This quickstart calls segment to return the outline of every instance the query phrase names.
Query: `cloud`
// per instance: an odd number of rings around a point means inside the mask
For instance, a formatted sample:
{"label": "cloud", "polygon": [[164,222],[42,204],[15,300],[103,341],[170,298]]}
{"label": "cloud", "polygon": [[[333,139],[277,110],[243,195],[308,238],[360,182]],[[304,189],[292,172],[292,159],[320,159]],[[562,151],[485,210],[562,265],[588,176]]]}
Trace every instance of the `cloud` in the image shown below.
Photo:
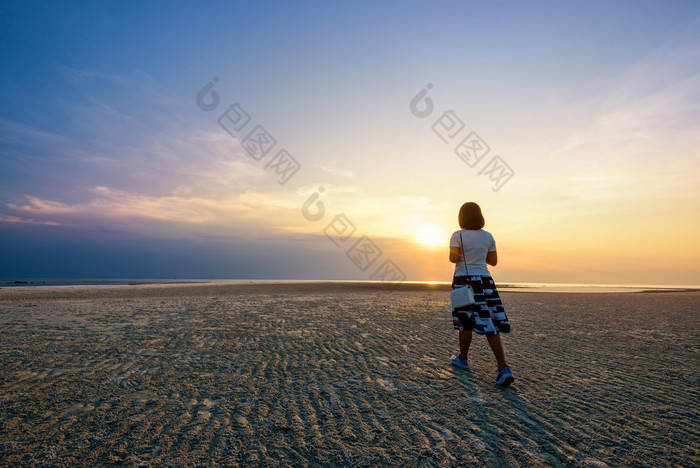
{"label": "cloud", "polygon": [[28,125],[13,121],[0,115],[0,143],[16,145],[21,144],[25,144],[38,141],[50,144],[66,143],[69,140],[55,133],[41,130]]}
{"label": "cloud", "polygon": [[185,232],[212,235],[230,235],[259,236],[261,232],[292,235],[309,234],[313,235],[322,234],[323,228],[336,216],[344,214],[356,228],[356,235],[368,235],[375,238],[405,238],[424,221],[424,215],[441,210],[429,197],[402,195],[385,197],[377,196],[355,186],[324,184],[324,193],[320,199],[324,210],[323,220],[311,222],[302,215],[302,206],[322,184],[308,184],[290,193],[259,189],[215,198],[188,193],[179,187],[167,194],[148,194],[117,189],[105,186],[95,186],[88,189],[86,200],[70,203],[31,196],[26,197],[26,203],[14,203],[6,204],[14,216],[34,219],[40,222],[76,226],[115,226],[135,232],[160,232],[166,235]]}
{"label": "cloud", "polygon": [[52,215],[60,215],[71,214],[79,212],[79,208],[62,203],[53,201],[38,199],[40,198],[28,196],[29,205],[19,206],[11,203],[7,206],[17,211],[29,214],[35,214],[39,216]]}
{"label": "cloud", "polygon": [[171,195],[167,196],[153,196],[119,190],[101,186],[91,188],[92,197],[84,202],[69,204],[27,196],[27,203],[22,205],[8,204],[9,208],[20,214],[32,216],[36,218],[60,220],[65,223],[82,220],[116,220],[135,219],[165,221],[188,224],[203,224],[234,220],[246,217],[249,212],[253,211],[254,207],[241,202],[241,197],[222,200],[214,200],[200,197]]}
{"label": "cloud", "polygon": [[349,170],[337,168],[322,164],[316,164],[316,167],[320,169],[324,175],[345,179],[352,179],[355,177],[355,173]]}
{"label": "cloud", "polygon": [[[304,173],[323,183],[308,184],[295,190],[291,184],[280,188],[272,171],[265,171],[265,161],[256,161],[245,152],[240,142],[218,125],[215,115],[191,117],[177,114],[177,104],[148,76],[123,76],[95,69],[79,69],[60,65],[57,70],[79,93],[62,93],[54,99],[61,101],[74,129],[69,135],[59,135],[27,127],[15,132],[25,143],[38,133],[45,141],[44,146],[27,152],[45,164],[36,170],[51,174],[50,186],[32,186],[29,178],[24,182],[24,202],[6,203],[13,215],[49,222],[86,226],[92,223],[115,224],[135,231],[172,228],[217,234],[231,230],[251,234],[263,227],[293,233],[318,233],[320,229],[301,216],[301,205],[320,185],[327,189],[323,200],[328,210],[328,220],[340,212],[349,216],[362,232],[386,236],[400,236],[402,226],[418,223],[425,212],[437,209],[430,198],[404,194],[378,196],[349,182],[356,177],[352,171],[322,163],[308,166]],[[48,163],[45,153],[61,154],[60,162]]]}
{"label": "cloud", "polygon": [[60,223],[51,221],[41,221],[33,219],[27,218],[23,218],[15,216],[7,215],[0,214],[0,223],[21,224],[39,225],[56,226],[60,225]]}
{"label": "cloud", "polygon": [[[648,217],[667,219],[678,211],[692,212],[700,201],[697,182],[700,177],[700,133],[696,132],[700,124],[700,46],[695,42],[681,42],[674,40],[638,61],[594,90],[588,89],[585,96],[552,118],[553,127],[541,132],[543,141],[550,143],[548,157],[534,154],[528,167],[518,175],[519,181],[508,190],[539,209],[524,213],[518,204],[504,209],[513,222],[536,222],[548,226],[556,226],[560,233],[565,226],[587,229],[587,219],[606,220],[606,229],[611,230],[624,219],[627,227],[625,234],[632,237]],[[576,236],[576,232],[567,229],[567,235]]]}
{"label": "cloud", "polygon": [[[602,160],[616,160],[623,164],[631,158],[654,162],[664,151],[667,155],[675,148],[697,148],[700,140],[696,130],[700,122],[700,46],[694,43],[669,44],[632,65],[619,75],[611,79],[596,93],[589,95],[568,111],[569,115],[577,122],[572,125],[576,130],[570,133],[568,141],[556,151],[558,157],[580,158],[585,154],[588,160],[598,162]],[[697,162],[697,149],[690,155],[676,152],[672,158]]]}

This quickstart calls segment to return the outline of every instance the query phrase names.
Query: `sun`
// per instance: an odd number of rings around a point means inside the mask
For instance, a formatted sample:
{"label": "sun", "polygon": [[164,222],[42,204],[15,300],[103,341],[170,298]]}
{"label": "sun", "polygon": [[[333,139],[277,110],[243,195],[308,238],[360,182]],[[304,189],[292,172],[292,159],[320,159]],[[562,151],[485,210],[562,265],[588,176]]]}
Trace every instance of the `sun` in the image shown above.
{"label": "sun", "polygon": [[444,238],[443,232],[439,229],[434,226],[428,225],[424,225],[417,231],[415,241],[424,245],[434,247],[444,245],[446,244],[446,240]]}

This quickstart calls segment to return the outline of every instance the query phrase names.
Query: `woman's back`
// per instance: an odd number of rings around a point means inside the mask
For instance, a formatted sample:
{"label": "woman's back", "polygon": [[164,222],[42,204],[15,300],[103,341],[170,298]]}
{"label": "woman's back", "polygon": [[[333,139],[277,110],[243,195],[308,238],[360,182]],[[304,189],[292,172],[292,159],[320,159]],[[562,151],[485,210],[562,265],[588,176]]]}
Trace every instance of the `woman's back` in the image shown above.
{"label": "woman's back", "polygon": [[489,232],[482,229],[474,230],[462,229],[453,233],[450,242],[450,246],[460,248],[463,253],[463,257],[456,263],[455,270],[455,276],[478,275],[490,276],[486,261],[486,257],[489,252],[496,250],[495,240]]}

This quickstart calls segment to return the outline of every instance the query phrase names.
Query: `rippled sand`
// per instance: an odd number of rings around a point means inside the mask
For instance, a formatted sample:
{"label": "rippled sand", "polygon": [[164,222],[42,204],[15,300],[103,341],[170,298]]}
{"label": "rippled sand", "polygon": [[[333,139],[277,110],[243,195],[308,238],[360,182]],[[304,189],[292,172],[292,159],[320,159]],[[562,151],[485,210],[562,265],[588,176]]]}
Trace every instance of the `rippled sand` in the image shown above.
{"label": "rippled sand", "polygon": [[559,466],[700,466],[698,369],[700,292],[611,294],[501,293],[515,331],[504,338],[508,359],[517,379],[511,389],[494,388],[495,365],[484,337],[474,337],[470,372],[451,367],[449,358],[457,349],[444,287],[409,286],[387,291],[375,285],[208,285],[33,288],[3,288],[0,293],[0,465],[132,465],[323,466]]}

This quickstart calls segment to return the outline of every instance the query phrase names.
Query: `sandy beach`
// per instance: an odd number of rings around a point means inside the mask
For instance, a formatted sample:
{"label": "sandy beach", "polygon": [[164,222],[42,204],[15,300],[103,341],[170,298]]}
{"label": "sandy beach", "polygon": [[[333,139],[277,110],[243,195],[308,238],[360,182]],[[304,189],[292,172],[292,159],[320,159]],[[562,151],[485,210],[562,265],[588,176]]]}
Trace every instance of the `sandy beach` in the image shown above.
{"label": "sandy beach", "polygon": [[391,290],[374,284],[304,284],[270,285],[148,285],[84,287],[80,286],[0,288],[0,465],[4,466],[512,466],[700,466],[699,292],[625,293],[501,293],[514,332],[503,336],[508,360],[517,377],[510,389],[494,387],[495,364],[484,337],[475,337],[470,357],[471,371],[454,368],[448,358],[457,351],[456,331],[452,330],[446,287],[405,284]]}

